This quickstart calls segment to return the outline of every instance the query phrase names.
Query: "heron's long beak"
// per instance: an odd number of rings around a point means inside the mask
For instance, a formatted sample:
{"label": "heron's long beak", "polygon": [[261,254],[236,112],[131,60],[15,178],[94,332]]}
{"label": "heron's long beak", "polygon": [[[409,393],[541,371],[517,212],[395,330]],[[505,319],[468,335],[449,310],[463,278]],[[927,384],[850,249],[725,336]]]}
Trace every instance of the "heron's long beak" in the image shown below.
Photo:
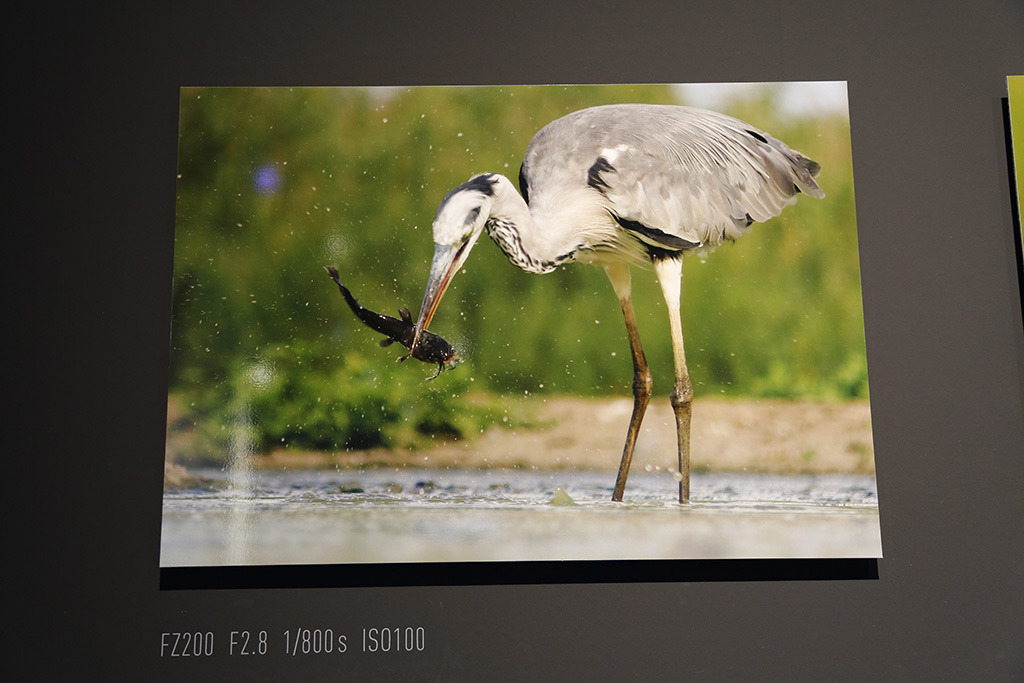
{"label": "heron's long beak", "polygon": [[439,303],[450,283],[454,274],[464,261],[474,240],[468,240],[460,244],[454,245],[435,244],[435,253],[432,261],[428,283],[415,328],[414,338],[410,353],[415,349],[423,330],[427,328],[431,321]]}

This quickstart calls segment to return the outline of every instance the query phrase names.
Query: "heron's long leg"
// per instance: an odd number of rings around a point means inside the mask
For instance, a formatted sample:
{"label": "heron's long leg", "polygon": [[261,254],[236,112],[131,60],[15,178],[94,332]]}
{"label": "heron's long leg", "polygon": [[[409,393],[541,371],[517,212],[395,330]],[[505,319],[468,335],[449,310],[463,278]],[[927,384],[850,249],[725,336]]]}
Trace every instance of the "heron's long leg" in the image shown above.
{"label": "heron's long leg", "polygon": [[621,305],[628,335],[634,368],[633,391],[634,403],[612,499],[621,502],[624,491],[638,432],[652,393],[652,378],[642,348],[636,318],[631,299],[631,280],[628,266],[622,265],[606,266],[606,271]]}
{"label": "heron's long leg", "polygon": [[654,266],[667,306],[669,318],[676,378],[671,400],[677,425],[679,489],[679,503],[688,503],[690,491],[690,433],[693,391],[686,363],[683,342],[680,307],[680,298],[682,267],[682,258],[668,258],[654,261]]}

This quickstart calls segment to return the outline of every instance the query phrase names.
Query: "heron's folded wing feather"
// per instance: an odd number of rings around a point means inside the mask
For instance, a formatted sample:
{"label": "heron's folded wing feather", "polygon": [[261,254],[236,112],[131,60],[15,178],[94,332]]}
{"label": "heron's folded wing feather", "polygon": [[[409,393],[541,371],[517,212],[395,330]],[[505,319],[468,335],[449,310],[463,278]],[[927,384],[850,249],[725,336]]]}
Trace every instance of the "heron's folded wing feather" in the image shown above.
{"label": "heron's folded wing feather", "polygon": [[666,117],[653,134],[650,129],[603,150],[590,167],[590,185],[604,194],[613,213],[623,222],[639,224],[653,230],[708,247],[716,246],[725,240],[738,238],[752,222],[763,222],[779,214],[802,191],[817,198],[824,195],[812,177],[817,165],[770,136],[729,117],[718,115],[697,117]]}

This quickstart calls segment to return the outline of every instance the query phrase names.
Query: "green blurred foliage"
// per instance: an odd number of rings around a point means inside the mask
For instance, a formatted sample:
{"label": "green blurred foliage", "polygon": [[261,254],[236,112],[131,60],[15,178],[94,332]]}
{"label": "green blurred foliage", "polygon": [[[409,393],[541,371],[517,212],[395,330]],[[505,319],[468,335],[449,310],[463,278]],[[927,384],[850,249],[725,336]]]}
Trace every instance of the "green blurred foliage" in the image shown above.
{"label": "green blurred foliage", "polygon": [[[397,366],[398,347],[377,348],[378,335],[361,326],[344,304],[323,266],[336,265],[343,281],[366,307],[393,315],[400,305],[417,312],[433,251],[431,221],[442,196],[477,172],[500,172],[516,181],[521,158],[533,134],[549,121],[581,107],[617,102],[681,103],[671,85],[377,88],[199,88],[182,90],[172,329],[171,392],[237,412],[239,400],[260,401],[242,391],[247,368],[265,361],[290,374],[287,395],[315,394],[333,405],[364,400],[400,405],[423,403],[439,414],[452,414],[437,396],[458,397],[471,378],[474,388],[499,393],[552,392],[588,395],[629,394],[632,368],[618,304],[601,269],[571,264],[543,277],[519,272],[484,238],[454,281],[430,328],[453,343],[466,360],[459,370],[423,384],[434,368],[411,361]],[[826,200],[802,199],[779,216],[704,258],[688,258],[684,266],[683,315],[688,361],[698,395],[862,398],[867,390],[849,125],[844,115],[797,117],[780,115],[779,90],[766,85],[720,109],[760,127],[821,163]],[[316,434],[296,411],[317,410],[305,397],[291,407],[280,395],[257,411],[268,432],[260,440],[328,447],[369,443],[372,437],[345,435],[343,425],[371,412],[396,410],[405,424],[404,408],[353,408],[318,420],[337,427]],[[658,390],[668,393],[674,372],[663,299],[652,273],[634,271],[634,292],[645,347]],[[359,372],[388,397],[359,398]],[[292,366],[275,355],[283,348],[302,349],[306,362]],[[390,443],[411,442],[407,434],[385,439]]]}
{"label": "green blurred foliage", "polygon": [[1014,164],[1014,171],[1018,210],[1018,214],[1024,213],[1024,75],[1008,76],[1008,93],[1011,133]]}
{"label": "green blurred foliage", "polygon": [[476,391],[466,365],[448,372],[445,383],[425,383],[397,364],[381,364],[357,351],[338,352],[336,346],[322,340],[269,346],[256,357],[233,359],[225,380],[209,384],[204,390],[192,392],[179,428],[190,429],[195,435],[184,455],[195,461],[217,460],[229,453],[267,452],[276,448],[331,451],[373,448],[413,448],[427,445],[434,439],[465,438],[493,424],[520,426],[532,424],[521,401],[502,401],[488,392]]}

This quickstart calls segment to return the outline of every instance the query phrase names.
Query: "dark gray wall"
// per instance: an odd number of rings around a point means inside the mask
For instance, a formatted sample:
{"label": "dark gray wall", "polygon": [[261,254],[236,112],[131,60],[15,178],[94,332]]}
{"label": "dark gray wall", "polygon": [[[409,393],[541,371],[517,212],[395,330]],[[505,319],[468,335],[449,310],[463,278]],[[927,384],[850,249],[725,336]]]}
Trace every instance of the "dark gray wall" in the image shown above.
{"label": "dark gray wall", "polygon": [[[36,10],[35,21],[9,24],[16,48],[5,108],[17,118],[7,125],[8,234],[18,237],[8,250],[12,393],[19,408],[7,429],[14,507],[7,517],[12,628],[5,670],[117,680],[367,680],[481,680],[488,671],[503,679],[828,680],[1024,680],[1022,561],[1024,554],[1024,339],[1001,103],[1007,74],[1024,73],[1024,6],[1017,0],[965,3],[912,1],[722,0],[713,3],[528,1],[513,3],[207,2],[93,4]],[[177,88],[183,85],[452,84],[456,83],[848,80],[884,551],[876,580],[580,584],[511,586],[160,591],[157,563],[174,201]],[[425,655],[160,659],[164,631],[310,628],[427,625],[430,647]]]}

